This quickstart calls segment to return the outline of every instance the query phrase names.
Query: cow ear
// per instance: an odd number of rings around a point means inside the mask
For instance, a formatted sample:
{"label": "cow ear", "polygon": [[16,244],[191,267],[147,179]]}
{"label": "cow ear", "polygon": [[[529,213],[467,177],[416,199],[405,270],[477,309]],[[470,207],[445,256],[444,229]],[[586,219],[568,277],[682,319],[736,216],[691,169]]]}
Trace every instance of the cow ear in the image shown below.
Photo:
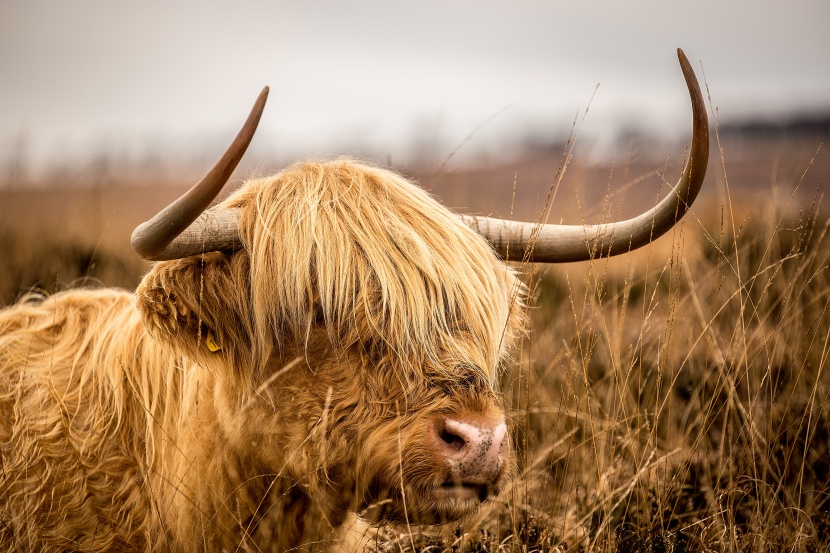
{"label": "cow ear", "polygon": [[246,264],[246,259],[233,259],[241,256],[215,252],[182,259],[156,263],[143,279],[137,290],[137,301],[145,326],[155,339],[170,343],[192,358],[198,360],[212,359],[216,357],[226,358],[238,367],[244,358],[250,359],[252,333],[245,331],[251,323],[242,315],[248,302],[247,270],[237,265]]}

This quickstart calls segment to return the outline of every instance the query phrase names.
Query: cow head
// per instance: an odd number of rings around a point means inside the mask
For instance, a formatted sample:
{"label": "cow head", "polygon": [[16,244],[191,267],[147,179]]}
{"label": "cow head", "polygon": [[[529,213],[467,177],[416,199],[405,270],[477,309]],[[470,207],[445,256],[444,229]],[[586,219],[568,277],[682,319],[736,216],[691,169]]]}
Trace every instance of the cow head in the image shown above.
{"label": "cow head", "polygon": [[213,396],[230,441],[274,471],[281,470],[320,498],[320,503],[366,512],[375,517],[426,522],[450,521],[470,512],[504,483],[510,451],[504,412],[495,382],[523,325],[524,286],[481,237],[421,189],[393,172],[345,160],[299,163],[274,176],[249,182],[219,207],[237,212],[240,246],[236,252],[216,252],[155,264],[139,288],[139,303],[147,325],[158,339],[170,342],[217,375]]}
{"label": "cow head", "polygon": [[229,176],[252,137],[267,95],[266,88],[234,144],[204,180],[133,233],[134,248],[145,258],[162,261],[154,265],[137,291],[146,326],[159,342],[170,344],[205,368],[206,387],[223,428],[224,440],[262,470],[292,480],[336,526],[349,509],[372,519],[432,523],[454,520],[471,512],[503,486],[511,467],[504,406],[496,382],[524,326],[525,288],[502,258],[509,247],[524,254],[524,259],[550,262],[579,260],[629,251],[664,233],[685,213],[702,184],[708,153],[708,129],[702,96],[687,59],[679,54],[692,99],[694,120],[692,150],[678,186],[654,210],[631,220],[592,227],[530,224],[456,215],[406,179],[390,171],[347,160],[298,163],[273,176],[250,181],[214,209],[205,211]]}

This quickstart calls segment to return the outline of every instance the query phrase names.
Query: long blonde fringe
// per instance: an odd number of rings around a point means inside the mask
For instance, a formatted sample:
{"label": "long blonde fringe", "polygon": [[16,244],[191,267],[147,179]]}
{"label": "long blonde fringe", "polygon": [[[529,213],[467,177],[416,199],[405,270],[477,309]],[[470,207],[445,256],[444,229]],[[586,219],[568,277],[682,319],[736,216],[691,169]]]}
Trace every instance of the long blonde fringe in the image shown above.
{"label": "long blonde fringe", "polygon": [[301,340],[315,322],[323,319],[334,342],[343,348],[363,341],[368,347],[380,343],[396,352],[416,377],[425,363],[457,375],[458,367],[479,369],[488,377],[515,337],[503,335],[521,328],[525,289],[512,270],[499,261],[485,240],[461,223],[454,214],[424,191],[390,171],[344,159],[326,162],[301,162],[269,178],[252,181],[226,201],[223,207],[241,208],[242,239],[251,258],[251,291],[258,345],[268,347],[278,335]]}

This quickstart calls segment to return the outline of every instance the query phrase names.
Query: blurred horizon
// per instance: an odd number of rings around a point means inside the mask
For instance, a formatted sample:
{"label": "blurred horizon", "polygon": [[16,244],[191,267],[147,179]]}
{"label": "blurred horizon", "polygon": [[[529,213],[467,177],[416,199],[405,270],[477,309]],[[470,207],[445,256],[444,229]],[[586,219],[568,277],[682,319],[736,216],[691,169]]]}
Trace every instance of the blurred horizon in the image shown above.
{"label": "blurred horizon", "polygon": [[820,0],[799,0],[790,3],[737,1],[724,5],[713,0],[698,1],[694,8],[649,0],[634,7],[605,0],[563,6],[545,2],[490,3],[425,1],[411,6],[364,0],[348,3],[243,1],[230,10],[223,3],[187,1],[170,4],[155,0],[136,5],[87,0],[70,3],[36,0],[0,4],[0,149],[0,168],[34,175],[103,163],[139,166],[146,163],[198,165],[217,156],[234,135],[263,84],[271,85],[270,100],[249,156],[260,167],[301,158],[348,154],[396,165],[464,163],[483,158],[504,161],[541,147],[562,144],[573,128],[579,129],[583,157],[605,161],[624,152],[632,136],[673,150],[688,141],[691,109],[674,50],[680,45],[688,55],[722,125],[786,127],[796,120],[826,121],[830,112],[830,35],[825,31],[830,5]]}

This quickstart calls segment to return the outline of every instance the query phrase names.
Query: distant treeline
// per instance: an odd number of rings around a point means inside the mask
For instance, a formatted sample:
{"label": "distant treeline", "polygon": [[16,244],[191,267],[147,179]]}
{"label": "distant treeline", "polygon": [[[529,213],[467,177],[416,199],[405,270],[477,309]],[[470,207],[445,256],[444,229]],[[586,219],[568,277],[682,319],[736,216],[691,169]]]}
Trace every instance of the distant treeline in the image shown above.
{"label": "distant treeline", "polygon": [[753,139],[770,140],[784,138],[830,138],[830,112],[815,114],[804,114],[778,120],[767,120],[756,118],[746,120],[719,124],[719,130],[721,136],[737,137],[747,139]]}

